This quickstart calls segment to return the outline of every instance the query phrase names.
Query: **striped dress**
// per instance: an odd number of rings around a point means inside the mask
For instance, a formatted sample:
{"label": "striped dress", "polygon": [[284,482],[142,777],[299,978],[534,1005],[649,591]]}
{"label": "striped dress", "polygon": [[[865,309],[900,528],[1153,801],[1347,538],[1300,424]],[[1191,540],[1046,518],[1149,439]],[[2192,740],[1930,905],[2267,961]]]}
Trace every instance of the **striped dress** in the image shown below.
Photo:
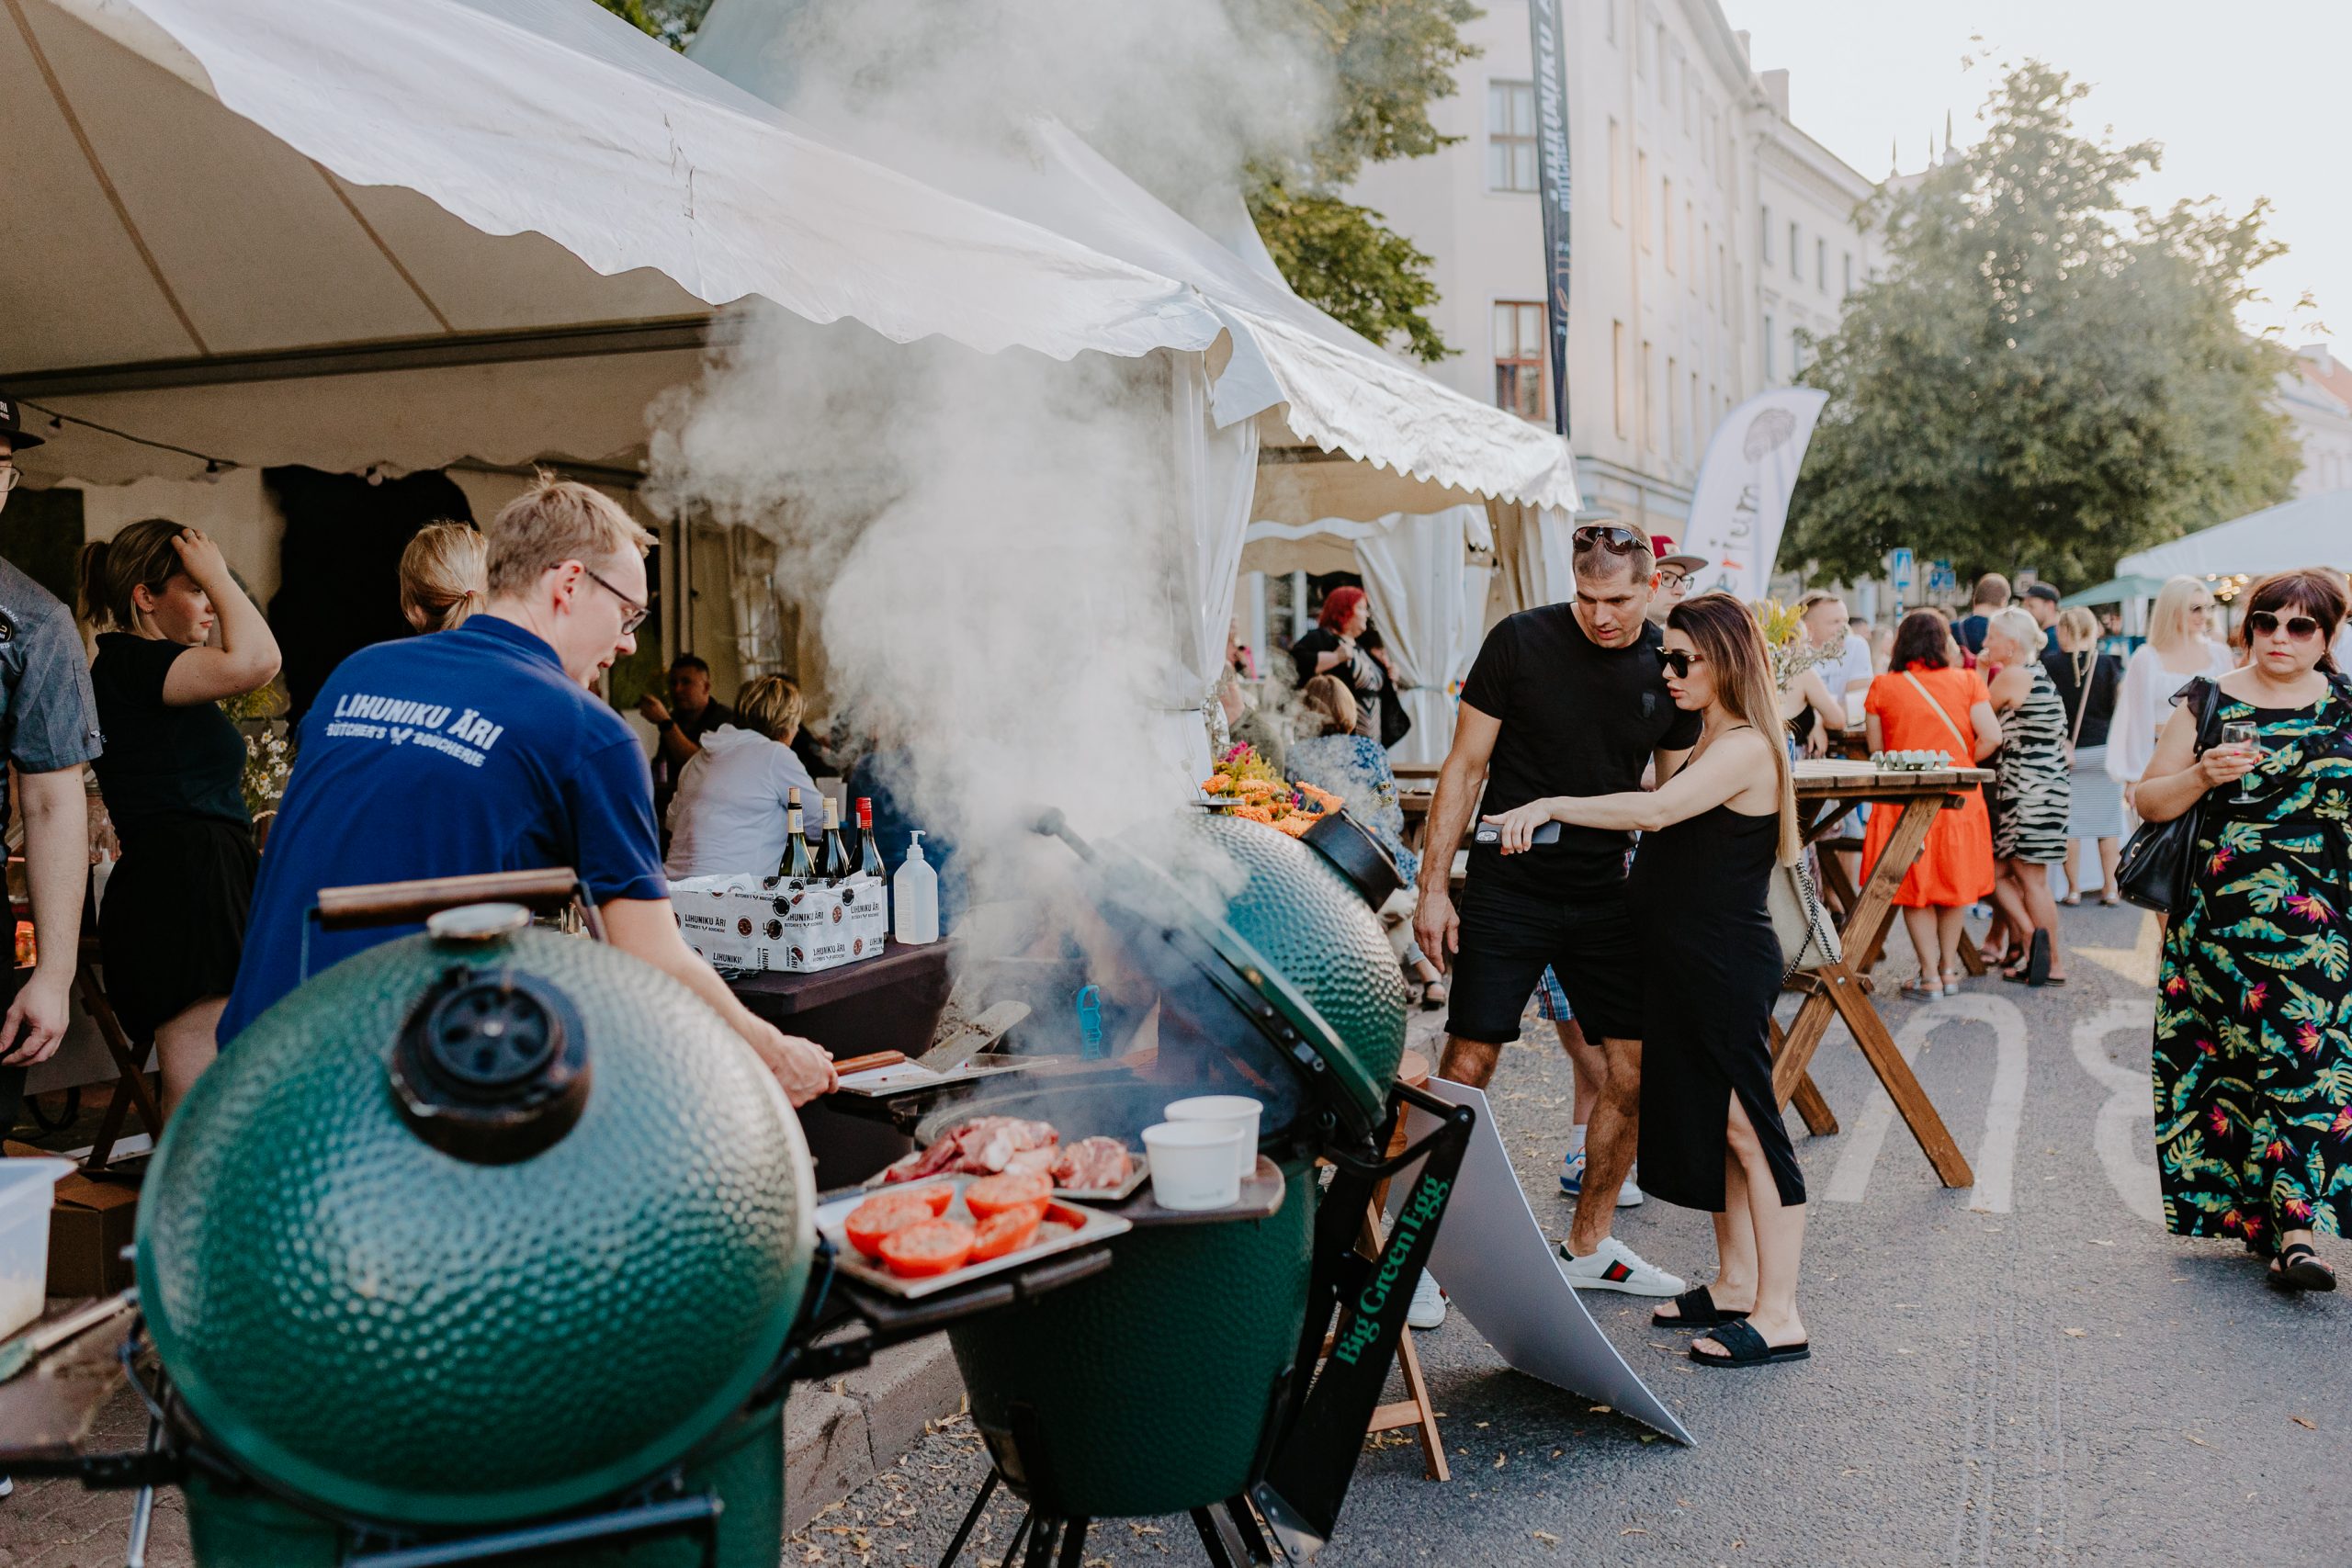
{"label": "striped dress", "polygon": [[1993,848],[1996,858],[2056,863],[2066,858],[2072,785],[2064,752],[2068,730],[2064,704],[2046,670],[2037,661],[2032,667],[2032,690],[2017,709],[2002,718],[2003,738],[1993,802]]}

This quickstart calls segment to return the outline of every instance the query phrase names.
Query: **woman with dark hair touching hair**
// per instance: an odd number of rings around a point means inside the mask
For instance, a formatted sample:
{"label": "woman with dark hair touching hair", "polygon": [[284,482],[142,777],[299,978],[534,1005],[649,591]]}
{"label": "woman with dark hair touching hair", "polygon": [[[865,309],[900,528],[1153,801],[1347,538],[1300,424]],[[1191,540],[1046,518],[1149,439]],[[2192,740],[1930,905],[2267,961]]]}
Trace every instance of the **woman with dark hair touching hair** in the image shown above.
{"label": "woman with dark hair touching hair", "polygon": [[216,1026],[237,972],[258,861],[243,791],[245,740],[217,703],[265,686],[279,670],[279,649],[265,620],[230,571],[218,544],[201,532],[153,518],[85,547],[80,567],[82,615],[99,634],[91,675],[106,744],[93,768],[123,851],[108,882],[98,919],[106,987],[131,1037],[153,1036],[162,1078],[162,1108],[166,1117],[216,1053]]}
{"label": "woman with dark hair touching hair", "polygon": [[[1959,766],[1973,767],[1998,748],[2003,735],[1984,681],[1958,663],[1959,649],[1947,619],[1924,609],[1907,615],[1897,629],[1887,671],[1873,678],[1864,705],[1871,752],[1894,750],[1943,751]],[[1989,815],[1980,789],[1969,787],[1959,809],[1937,813],[1925,844],[1895,896],[1918,961],[1919,976],[1900,987],[1907,997],[1955,995],[1963,973],[1960,953],[1966,908],[1993,892],[1996,877]],[[1865,877],[1875,865],[1902,813],[1877,809],[1870,817],[1861,859]]]}
{"label": "woman with dark hair touching hair", "polygon": [[2313,1253],[2314,1234],[2344,1235],[2352,1225],[2352,985],[2342,927],[2352,904],[2352,689],[2334,668],[2328,646],[2346,616],[2346,592],[2332,572],[2310,569],[2270,576],[2247,591],[2242,631],[2245,665],[2183,687],[2136,791],[2136,809],[2148,822],[2171,822],[2202,803],[2183,898],[2174,906],[2162,947],[2152,1064],[2155,1091],[2154,1129],[2166,1226],[2176,1235],[2234,1237],[2267,1264],[2267,1282],[2279,1289],[2333,1291],[2335,1276]]}
{"label": "woman with dark hair touching hair", "polygon": [[1357,707],[1355,733],[1379,739],[1379,702],[1386,679],[1384,665],[1358,642],[1372,622],[1366,594],[1362,588],[1343,585],[1326,595],[1316,628],[1298,638],[1290,650],[1301,690],[1318,674],[1332,674],[1349,687]]}
{"label": "woman with dark hair touching hair", "polygon": [[1668,615],[1659,656],[1674,705],[1702,716],[1702,735],[1683,765],[1654,791],[1542,798],[1487,820],[1499,825],[1503,853],[1523,852],[1544,820],[1642,834],[1626,887],[1635,934],[1648,956],[1642,1015],[1646,1059],[1641,1079],[1638,1160],[1646,1194],[1712,1213],[1721,1263],[1714,1283],[1687,1291],[1653,1314],[1654,1325],[1707,1330],[1689,1347],[1691,1359],[1716,1368],[1805,1359],[1810,1347],[1794,1302],[1805,1222],[1804,1181],[1771,1086],[1769,1022],[1783,976],[1782,955],[1767,907],[1774,867],[1794,863],[1803,848],[1769,654],[1751,612],[1733,594],[1710,592],[1678,604]]}

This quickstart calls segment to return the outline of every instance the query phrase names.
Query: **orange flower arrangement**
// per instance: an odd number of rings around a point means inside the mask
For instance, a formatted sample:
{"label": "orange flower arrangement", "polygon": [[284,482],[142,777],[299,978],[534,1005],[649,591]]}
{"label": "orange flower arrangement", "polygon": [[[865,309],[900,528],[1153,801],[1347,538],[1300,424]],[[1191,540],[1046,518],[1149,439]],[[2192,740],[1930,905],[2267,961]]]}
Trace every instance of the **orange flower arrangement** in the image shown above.
{"label": "orange flower arrangement", "polygon": [[1248,744],[1234,745],[1217,760],[1217,771],[1201,784],[1204,793],[1233,816],[1265,824],[1293,837],[1301,837],[1319,820],[1342,809],[1341,799],[1311,784],[1290,783]]}

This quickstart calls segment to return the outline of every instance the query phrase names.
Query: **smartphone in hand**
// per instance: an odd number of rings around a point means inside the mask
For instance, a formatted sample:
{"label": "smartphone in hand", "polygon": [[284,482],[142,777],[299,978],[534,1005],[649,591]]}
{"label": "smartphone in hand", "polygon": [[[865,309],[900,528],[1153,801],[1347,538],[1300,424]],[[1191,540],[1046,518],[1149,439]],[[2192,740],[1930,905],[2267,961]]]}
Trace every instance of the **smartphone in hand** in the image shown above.
{"label": "smartphone in hand", "polygon": [[[1539,845],[1552,844],[1558,841],[1564,825],[1555,819],[1538,824],[1531,835],[1531,842]],[[1496,824],[1481,821],[1475,829],[1472,841],[1476,846],[1494,847],[1500,842],[1500,829]]]}

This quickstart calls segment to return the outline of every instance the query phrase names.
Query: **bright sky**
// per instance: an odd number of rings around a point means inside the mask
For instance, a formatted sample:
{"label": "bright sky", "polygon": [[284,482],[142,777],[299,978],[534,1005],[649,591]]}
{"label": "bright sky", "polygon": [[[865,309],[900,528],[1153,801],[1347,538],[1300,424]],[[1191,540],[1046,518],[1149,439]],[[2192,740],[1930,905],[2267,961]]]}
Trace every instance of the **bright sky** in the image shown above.
{"label": "bright sky", "polygon": [[[1750,31],[1754,67],[1792,71],[1792,115],[1797,124],[1869,177],[1885,176],[1892,138],[1906,174],[1926,164],[1931,131],[1939,148],[1948,108],[1956,141],[1964,148],[1983,134],[1976,115],[1999,79],[1995,63],[1963,71],[1962,56],[1989,54],[1994,62],[2038,57],[2094,85],[2075,121],[2087,135],[2112,125],[2118,143],[2150,138],[2165,145],[2161,169],[2134,188],[2133,200],[2161,209],[2180,197],[2218,197],[2234,212],[2265,196],[2271,200],[2270,231],[2290,252],[2256,276],[2267,298],[2241,312],[2249,328],[2280,327],[2290,346],[2324,336],[2323,322],[2352,348],[2352,193],[2346,193],[2346,106],[2337,96],[2342,62],[2352,58],[2352,6],[2342,0],[2246,0],[2224,6],[2154,0],[1720,0],[1734,28]],[[2306,292],[2318,310],[2294,310]]]}

